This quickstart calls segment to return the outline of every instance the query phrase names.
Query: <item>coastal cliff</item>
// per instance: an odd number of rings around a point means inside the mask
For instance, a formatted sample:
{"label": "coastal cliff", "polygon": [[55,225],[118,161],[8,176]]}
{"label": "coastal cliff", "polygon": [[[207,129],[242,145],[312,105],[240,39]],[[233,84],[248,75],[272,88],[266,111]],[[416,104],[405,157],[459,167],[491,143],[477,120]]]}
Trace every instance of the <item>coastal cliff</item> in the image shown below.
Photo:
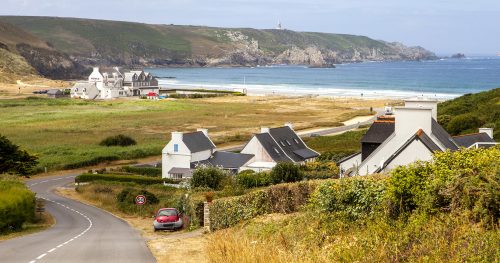
{"label": "coastal cliff", "polygon": [[[138,23],[70,18],[2,16],[0,20],[6,21],[44,41],[49,46],[42,49],[23,46],[18,47],[18,53],[27,59],[41,74],[61,78],[75,77],[66,69],[77,69],[75,75],[84,72],[80,67],[88,67],[96,65],[109,66],[144,67],[167,66],[165,67],[250,66],[284,64],[291,65],[304,65],[312,67],[334,67],[334,64],[369,61],[425,60],[436,58],[435,54],[420,47],[408,47],[400,43],[392,43],[376,40],[363,36],[308,32],[297,32],[289,30],[263,30],[244,28],[239,29],[168,25],[153,25]],[[63,65],[62,69],[51,69],[56,65]]]}

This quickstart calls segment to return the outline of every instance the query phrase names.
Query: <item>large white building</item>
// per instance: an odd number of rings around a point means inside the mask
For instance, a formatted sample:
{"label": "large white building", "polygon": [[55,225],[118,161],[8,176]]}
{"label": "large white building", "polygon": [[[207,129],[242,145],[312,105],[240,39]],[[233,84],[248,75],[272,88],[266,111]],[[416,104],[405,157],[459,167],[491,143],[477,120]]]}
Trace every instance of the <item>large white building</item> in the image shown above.
{"label": "large white building", "polygon": [[488,147],[497,143],[493,140],[493,128],[481,128],[479,133],[452,137],[437,123],[437,101],[431,100],[407,100],[404,107],[396,107],[394,116],[384,116],[375,121],[361,140],[362,151],[345,158],[339,162],[341,176],[364,175],[388,171],[398,166],[408,164],[420,160],[424,161],[431,160],[434,152],[450,150],[455,151],[462,147]]}
{"label": "large white building", "polygon": [[86,82],[77,82],[71,90],[71,98],[94,99],[110,99],[124,97],[145,95],[151,92],[158,92],[158,81],[150,73],[142,71],[131,71],[125,72],[116,67],[111,69],[106,69],[94,67]]}

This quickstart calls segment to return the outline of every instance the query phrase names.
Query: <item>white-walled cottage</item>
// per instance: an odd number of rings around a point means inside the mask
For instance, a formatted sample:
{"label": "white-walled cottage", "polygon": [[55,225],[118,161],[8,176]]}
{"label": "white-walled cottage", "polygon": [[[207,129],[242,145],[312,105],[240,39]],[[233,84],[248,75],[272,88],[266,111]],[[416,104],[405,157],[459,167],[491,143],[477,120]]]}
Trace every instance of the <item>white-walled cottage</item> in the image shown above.
{"label": "white-walled cottage", "polygon": [[433,152],[449,150],[454,151],[462,147],[487,147],[496,144],[493,138],[493,130],[488,128],[482,128],[478,134],[451,137],[437,122],[437,101],[431,100],[407,100],[404,107],[396,107],[394,116],[382,116],[375,121],[361,140],[362,151],[349,156],[339,162],[341,176],[364,175],[387,171],[401,165],[405,165],[419,160],[426,161],[432,159]]}
{"label": "white-walled cottage", "polygon": [[246,170],[250,169],[258,172],[272,169],[278,162],[290,162],[298,164],[303,164],[306,162],[315,160],[315,158],[319,156],[319,153],[309,148],[295,132],[291,123],[287,123],[285,126],[276,128],[261,128],[261,132],[253,136],[249,142],[245,146],[241,153],[254,155],[254,157],[249,164],[242,168],[242,170]]}

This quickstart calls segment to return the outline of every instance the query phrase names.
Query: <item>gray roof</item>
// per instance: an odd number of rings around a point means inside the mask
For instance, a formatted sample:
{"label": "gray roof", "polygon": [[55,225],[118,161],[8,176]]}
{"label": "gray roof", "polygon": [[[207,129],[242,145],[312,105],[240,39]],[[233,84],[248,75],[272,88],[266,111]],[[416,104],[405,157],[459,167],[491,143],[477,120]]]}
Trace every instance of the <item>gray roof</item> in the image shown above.
{"label": "gray roof", "polygon": [[395,128],[395,123],[392,121],[381,121],[379,122],[375,121],[370,127],[364,136],[362,137],[361,142],[364,143],[377,143],[381,144],[383,142],[394,132]]}
{"label": "gray roof", "polygon": [[432,119],[432,123],[431,127],[432,133],[446,148],[451,150],[453,151],[458,150],[458,146],[455,143],[453,139],[449,134],[436,120]]}
{"label": "gray roof", "polygon": [[312,158],[319,156],[319,154],[312,150],[307,147],[299,137],[291,128],[287,126],[282,127],[269,129],[269,132],[273,139],[278,143],[280,148],[295,162],[301,162],[307,159]]}
{"label": "gray roof", "polygon": [[245,154],[229,152],[221,151],[216,151],[208,160],[209,163],[214,166],[220,166],[227,169],[234,168],[240,168],[253,158],[255,156],[252,154]]}
{"label": "gray roof", "polygon": [[199,131],[197,132],[187,133],[183,134],[183,141],[188,148],[192,153],[197,152],[208,150],[211,150],[215,148],[215,146],[210,140],[203,132]]}
{"label": "gray roof", "polygon": [[459,146],[467,148],[478,142],[495,142],[495,140],[491,138],[488,134],[484,133],[473,133],[475,134],[470,134],[458,136],[454,136],[453,138],[454,140]]}
{"label": "gray roof", "polygon": [[58,89],[57,89],[51,89],[47,91],[47,95],[59,95],[64,93],[60,90]]}
{"label": "gray roof", "polygon": [[182,174],[183,177],[191,177],[193,173],[193,170],[189,168],[182,168],[174,167],[170,169],[169,174]]}
{"label": "gray roof", "polygon": [[291,162],[292,160],[288,157],[287,156],[280,146],[276,143],[269,133],[259,133],[261,134],[256,134],[255,136],[264,148],[266,151],[275,162]]}

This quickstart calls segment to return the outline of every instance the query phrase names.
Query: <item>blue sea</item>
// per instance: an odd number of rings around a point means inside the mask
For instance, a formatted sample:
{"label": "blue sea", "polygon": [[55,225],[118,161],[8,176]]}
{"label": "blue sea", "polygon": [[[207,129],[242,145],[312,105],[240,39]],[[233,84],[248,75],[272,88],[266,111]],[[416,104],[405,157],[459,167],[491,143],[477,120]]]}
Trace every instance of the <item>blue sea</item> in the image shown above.
{"label": "blue sea", "polygon": [[336,65],[336,68],[310,68],[303,66],[276,66],[248,68],[151,68],[147,70],[159,78],[160,86],[172,88],[195,88],[237,90],[245,90],[251,94],[319,95],[323,96],[375,98],[379,97],[402,98],[421,96],[432,97],[440,99],[448,99],[468,93],[474,93],[500,87],[500,57],[472,57],[464,59],[445,59],[430,61],[374,62],[357,63]]}

